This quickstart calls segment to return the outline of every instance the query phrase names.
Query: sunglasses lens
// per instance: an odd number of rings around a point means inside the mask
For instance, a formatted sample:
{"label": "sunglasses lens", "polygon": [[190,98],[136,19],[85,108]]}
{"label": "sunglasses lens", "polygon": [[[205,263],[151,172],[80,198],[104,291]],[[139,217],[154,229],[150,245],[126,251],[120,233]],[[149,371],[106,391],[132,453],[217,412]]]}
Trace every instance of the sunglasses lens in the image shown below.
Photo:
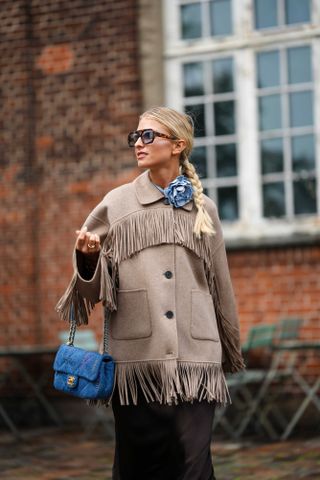
{"label": "sunglasses lens", "polygon": [[142,134],[142,140],[144,144],[149,144],[153,142],[154,138],[154,134],[153,130],[145,130]]}
{"label": "sunglasses lens", "polygon": [[128,144],[130,147],[134,147],[135,144],[139,137],[139,134],[136,132],[130,132],[128,136]]}

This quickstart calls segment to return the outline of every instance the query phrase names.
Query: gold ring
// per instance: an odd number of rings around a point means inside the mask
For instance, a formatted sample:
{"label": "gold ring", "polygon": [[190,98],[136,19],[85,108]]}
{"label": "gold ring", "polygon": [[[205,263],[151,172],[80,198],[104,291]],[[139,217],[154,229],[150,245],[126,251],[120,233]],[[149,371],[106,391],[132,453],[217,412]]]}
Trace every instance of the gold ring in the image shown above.
{"label": "gold ring", "polygon": [[89,244],[90,243],[87,244],[88,248],[92,249],[95,248],[96,244],[97,243]]}

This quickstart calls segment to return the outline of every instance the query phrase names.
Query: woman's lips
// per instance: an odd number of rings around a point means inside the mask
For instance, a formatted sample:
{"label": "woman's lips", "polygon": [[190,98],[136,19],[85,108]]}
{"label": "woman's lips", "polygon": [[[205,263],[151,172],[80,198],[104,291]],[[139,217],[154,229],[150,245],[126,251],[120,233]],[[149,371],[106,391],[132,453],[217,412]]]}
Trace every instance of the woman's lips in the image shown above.
{"label": "woman's lips", "polygon": [[137,158],[139,159],[143,158],[148,154],[145,152],[140,152],[138,153],[137,154]]}

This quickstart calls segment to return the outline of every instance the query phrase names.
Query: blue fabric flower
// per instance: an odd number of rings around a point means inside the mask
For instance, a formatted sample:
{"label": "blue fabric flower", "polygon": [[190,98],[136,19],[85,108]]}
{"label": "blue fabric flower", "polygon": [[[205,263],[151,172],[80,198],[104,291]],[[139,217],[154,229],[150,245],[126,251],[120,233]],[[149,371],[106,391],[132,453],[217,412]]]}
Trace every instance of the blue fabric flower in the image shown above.
{"label": "blue fabric flower", "polygon": [[186,176],[180,175],[169,184],[163,191],[164,195],[168,200],[170,204],[177,208],[183,206],[191,200],[193,196],[193,189],[192,185],[190,181]]}

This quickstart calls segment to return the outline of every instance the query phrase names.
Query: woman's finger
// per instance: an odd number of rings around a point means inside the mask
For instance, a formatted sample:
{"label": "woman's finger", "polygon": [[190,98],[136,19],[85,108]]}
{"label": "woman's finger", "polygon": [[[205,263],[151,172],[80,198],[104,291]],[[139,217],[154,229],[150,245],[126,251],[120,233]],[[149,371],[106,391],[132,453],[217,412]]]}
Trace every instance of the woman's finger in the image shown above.
{"label": "woman's finger", "polygon": [[88,253],[95,253],[97,250],[97,246],[96,235],[89,232],[87,232],[86,237],[86,243],[85,247],[86,247]]}
{"label": "woman's finger", "polygon": [[87,231],[87,227],[85,226],[80,230],[76,230],[76,233],[78,236],[76,243],[76,248],[79,250],[83,251],[83,248],[85,244],[86,237]]}

